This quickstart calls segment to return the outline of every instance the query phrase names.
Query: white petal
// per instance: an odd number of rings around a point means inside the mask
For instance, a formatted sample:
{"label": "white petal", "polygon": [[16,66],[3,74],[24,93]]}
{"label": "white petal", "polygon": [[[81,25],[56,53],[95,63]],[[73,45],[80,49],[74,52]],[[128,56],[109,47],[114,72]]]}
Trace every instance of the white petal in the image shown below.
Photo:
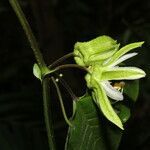
{"label": "white petal", "polygon": [[101,83],[106,92],[107,96],[113,99],[118,101],[123,100],[123,96],[122,93],[114,88],[113,87],[110,83],[109,81],[104,81]]}
{"label": "white petal", "polygon": [[139,53],[131,53],[124,55],[118,59],[118,60],[113,63],[108,66],[111,67],[115,66],[128,59],[137,55]]}

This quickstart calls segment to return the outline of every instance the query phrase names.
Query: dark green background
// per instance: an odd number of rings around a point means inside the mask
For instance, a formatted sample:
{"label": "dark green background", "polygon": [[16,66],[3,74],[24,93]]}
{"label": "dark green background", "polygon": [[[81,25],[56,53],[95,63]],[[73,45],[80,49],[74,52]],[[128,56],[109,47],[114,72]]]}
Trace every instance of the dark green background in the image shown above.
{"label": "dark green background", "polygon": [[[132,115],[126,126],[126,129],[120,146],[120,150],[125,150],[129,149],[136,150],[150,150],[150,132],[149,128],[150,124],[150,85],[149,73],[150,67],[150,0],[127,0],[123,1],[105,0],[52,0],[19,0],[20,3],[37,38],[47,64],[51,63],[58,58],[68,53],[73,51],[73,46],[76,41],[84,41],[89,40],[103,34],[111,36],[123,45],[131,42],[140,41],[146,41],[142,49],[139,49],[139,55],[127,62],[127,65],[132,65],[137,66],[146,71],[147,77],[140,80],[140,95],[132,111]],[[31,49],[28,43],[25,35],[14,13],[7,0],[0,0],[0,150],[39,150],[48,149],[47,140],[45,129],[43,116],[42,97],[40,82],[32,75],[32,67],[35,60]],[[63,149],[63,145],[67,130],[66,124],[64,123],[56,93],[52,85],[51,91],[53,106],[52,105],[54,123],[58,149]],[[85,91],[85,82],[83,78],[84,73],[79,70],[69,70],[64,72],[64,77],[75,93],[76,95],[81,96]],[[67,111],[70,116],[71,114],[71,99],[64,89],[61,88]],[[73,62],[70,58],[68,62],[72,63]]]}

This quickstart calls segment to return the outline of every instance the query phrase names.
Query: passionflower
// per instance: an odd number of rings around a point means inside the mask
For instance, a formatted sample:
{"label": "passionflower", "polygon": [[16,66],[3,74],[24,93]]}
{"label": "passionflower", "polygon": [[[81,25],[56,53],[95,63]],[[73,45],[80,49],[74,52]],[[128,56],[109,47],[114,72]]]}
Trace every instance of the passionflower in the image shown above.
{"label": "passionflower", "polygon": [[135,42],[137,43],[132,43],[127,45],[123,47],[119,50],[114,52],[111,56],[107,58],[102,61],[100,59],[100,62],[96,61],[89,64],[88,68],[88,72],[85,77],[87,84],[88,88],[92,89],[92,96],[95,102],[102,112],[107,119],[116,125],[120,128],[123,129],[123,125],[120,119],[114,110],[110,102],[109,98],[110,98],[117,101],[123,100],[123,93],[116,89],[110,84],[111,80],[132,80],[139,79],[143,77],[145,77],[145,73],[142,69],[135,67],[119,67],[119,64],[128,59],[138,54],[136,53],[131,53],[125,54],[135,48],[139,47],[144,43],[142,42]]}

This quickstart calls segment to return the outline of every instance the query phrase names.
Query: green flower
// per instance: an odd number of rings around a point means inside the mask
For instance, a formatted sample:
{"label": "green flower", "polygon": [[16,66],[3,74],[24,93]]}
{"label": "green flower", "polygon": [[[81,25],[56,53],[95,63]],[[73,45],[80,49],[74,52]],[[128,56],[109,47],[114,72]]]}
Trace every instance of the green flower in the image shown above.
{"label": "green flower", "polygon": [[116,41],[111,38],[111,37],[103,35],[103,36],[98,37],[90,41],[86,42],[77,42],[75,45],[74,49],[75,59],[76,63],[80,65],[81,66],[88,66],[92,64],[92,63],[98,61],[96,62],[100,62],[99,63],[106,59],[110,57],[118,50],[119,46]]}
{"label": "green flower", "polygon": [[110,83],[111,80],[131,80],[138,79],[144,77],[145,77],[145,72],[142,70],[138,68],[134,67],[119,67],[118,64],[138,54],[136,53],[132,53],[126,54],[126,53],[135,48],[139,47],[144,43],[142,42],[138,42],[136,43],[128,44],[116,52],[110,57],[99,63],[97,61],[92,63],[88,68],[89,72],[85,77],[87,84],[88,87],[92,89],[92,95],[94,100],[106,118],[120,128],[123,129],[123,127],[122,123],[120,119],[114,110],[108,98],[109,97],[114,100],[118,101],[123,100],[123,94],[118,90],[113,87]]}

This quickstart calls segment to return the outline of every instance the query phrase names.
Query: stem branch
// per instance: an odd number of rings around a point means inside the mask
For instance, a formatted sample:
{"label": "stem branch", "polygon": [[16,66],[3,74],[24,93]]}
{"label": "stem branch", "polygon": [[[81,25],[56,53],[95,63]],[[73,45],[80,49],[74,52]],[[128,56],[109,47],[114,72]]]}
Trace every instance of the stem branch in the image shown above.
{"label": "stem branch", "polygon": [[64,64],[66,65],[61,65],[55,68],[54,71],[57,71],[62,69],[73,68],[77,68],[85,71],[88,72],[88,69],[84,67],[80,66],[76,64]]}
{"label": "stem branch", "polygon": [[49,66],[47,67],[52,68],[53,67],[64,60],[75,55],[74,54],[73,52],[71,53],[69,53],[63,56],[55,61]]}

